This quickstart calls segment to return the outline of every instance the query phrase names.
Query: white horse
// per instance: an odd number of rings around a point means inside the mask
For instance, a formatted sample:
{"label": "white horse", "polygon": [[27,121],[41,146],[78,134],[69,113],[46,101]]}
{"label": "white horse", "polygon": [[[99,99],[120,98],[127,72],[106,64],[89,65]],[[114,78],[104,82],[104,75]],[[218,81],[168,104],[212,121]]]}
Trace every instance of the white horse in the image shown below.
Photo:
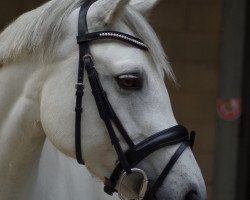
{"label": "white horse", "polygon": [[[0,71],[0,200],[20,199],[57,200],[82,200],[113,199],[104,194],[100,186],[100,182],[110,175],[115,166],[117,156],[111,144],[104,124],[100,118],[87,80],[85,82],[84,109],[82,123],[82,152],[88,170],[92,176],[81,166],[75,162],[74,126],[75,84],[77,73],[79,49],[76,42],[79,8],[84,0],[53,0],[40,7],[21,16],[0,34],[0,61],[3,66]],[[116,112],[132,139],[136,142],[140,141],[156,132],[173,126],[177,124],[172,112],[168,93],[164,84],[164,72],[174,78],[170,67],[165,58],[164,52],[154,32],[144,18],[156,4],[158,0],[99,0],[91,6],[87,16],[87,20],[90,31],[103,30],[108,27],[120,31],[142,38],[149,48],[149,53],[116,41],[100,41],[92,43],[91,49],[101,81]],[[187,148],[175,164],[167,178],[157,194],[157,199],[164,200],[176,200],[185,199],[186,195],[191,191],[196,194],[196,198],[201,200],[205,199],[206,191],[203,178],[191,150]],[[148,174],[150,179],[156,179],[180,144],[158,150],[143,161],[139,166]],[[131,72],[139,72],[143,81],[141,90],[129,90],[119,87],[114,77]],[[134,198],[137,182],[132,177],[126,183],[127,190],[123,193],[128,199]],[[122,138],[124,151],[127,147]]]}

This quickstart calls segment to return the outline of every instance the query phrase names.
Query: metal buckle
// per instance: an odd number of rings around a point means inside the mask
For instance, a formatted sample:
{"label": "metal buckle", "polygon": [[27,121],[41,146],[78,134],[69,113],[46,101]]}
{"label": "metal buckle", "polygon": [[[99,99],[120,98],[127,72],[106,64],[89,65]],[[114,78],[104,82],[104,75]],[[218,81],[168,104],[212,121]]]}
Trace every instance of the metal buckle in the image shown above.
{"label": "metal buckle", "polygon": [[90,60],[93,60],[91,55],[89,54],[84,55],[82,58],[84,62],[86,60],[84,59],[90,58]]}
{"label": "metal buckle", "polygon": [[136,168],[131,169],[132,173],[130,174],[125,173],[127,172],[123,172],[123,174],[121,176],[118,187],[118,195],[121,200],[127,200],[123,197],[122,192],[122,184],[125,178],[125,177],[130,176],[134,173],[136,173],[141,174],[143,178],[142,185],[141,185],[137,199],[133,199],[136,200],[143,200],[144,197],[146,193],[148,186],[148,178],[146,174],[143,170]]}

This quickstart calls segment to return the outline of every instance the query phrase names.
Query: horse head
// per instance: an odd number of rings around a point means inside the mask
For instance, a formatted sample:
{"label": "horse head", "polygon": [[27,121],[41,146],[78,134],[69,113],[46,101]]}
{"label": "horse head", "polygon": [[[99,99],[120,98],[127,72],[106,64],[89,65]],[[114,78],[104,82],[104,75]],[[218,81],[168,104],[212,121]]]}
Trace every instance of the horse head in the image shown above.
{"label": "horse head", "polygon": [[[86,15],[86,19],[89,33],[101,31],[116,31],[127,34],[134,43],[138,42],[137,37],[147,47],[147,51],[141,49],[130,43],[114,39],[96,40],[89,43],[91,58],[95,68],[95,77],[105,92],[107,98],[117,118],[130,139],[135,145],[150,138],[150,143],[154,137],[155,133],[159,133],[163,130],[172,130],[171,127],[176,127],[177,123],[173,114],[168,93],[164,81],[164,73],[174,80],[172,71],[157,36],[145,19],[157,2],[156,0],[100,0],[92,3]],[[78,20],[85,20],[85,18],[79,18],[80,8],[77,8],[64,19],[60,31],[60,39],[55,48],[52,61],[46,66],[47,74],[41,92],[40,110],[41,114],[41,125],[46,135],[57,148],[66,155],[75,158],[75,113],[74,109],[75,103],[75,93],[74,86],[77,79],[79,60],[79,49],[76,39],[78,32]],[[84,84],[84,94],[82,103],[83,109],[81,123],[81,153],[87,167],[90,172],[104,182],[112,173],[121,159],[117,157],[117,152],[114,147],[114,142],[110,140],[110,132],[100,116],[100,109],[93,94],[93,87],[90,80],[85,75]],[[205,184],[191,149],[187,146],[174,162],[168,174],[162,181],[153,198],[160,199],[205,199]],[[119,194],[128,199],[138,199],[138,192],[141,188],[142,175],[146,175],[149,187],[154,187],[155,182],[171,159],[180,148],[181,142],[166,146],[160,139],[161,146],[134,165],[137,171],[119,176],[115,188],[123,194]],[[116,134],[121,150],[125,152],[132,149],[120,133],[117,127],[112,120],[110,124]],[[126,170],[122,164],[122,169]]]}

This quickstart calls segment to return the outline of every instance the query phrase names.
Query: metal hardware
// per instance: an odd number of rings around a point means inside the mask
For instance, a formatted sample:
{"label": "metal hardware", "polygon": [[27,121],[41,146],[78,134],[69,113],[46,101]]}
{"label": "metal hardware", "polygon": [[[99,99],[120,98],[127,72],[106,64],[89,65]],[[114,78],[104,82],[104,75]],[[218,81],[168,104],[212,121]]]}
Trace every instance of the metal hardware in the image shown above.
{"label": "metal hardware", "polygon": [[83,87],[84,89],[84,84],[82,83],[76,83],[75,86],[76,90],[78,87]]}
{"label": "metal hardware", "polygon": [[121,200],[127,200],[123,197],[122,192],[122,184],[125,178],[132,175],[132,174],[136,173],[141,174],[143,178],[137,199],[133,199],[136,200],[143,200],[144,197],[148,188],[148,179],[146,173],[142,170],[137,168],[133,168],[132,170],[131,168],[132,173],[128,175],[126,172],[123,172],[123,174],[121,176],[118,187],[118,195]]}
{"label": "metal hardware", "polygon": [[84,55],[82,59],[83,59],[84,62],[86,60],[84,59],[91,58],[89,59],[93,60],[92,56],[89,54],[85,54],[87,55]]}

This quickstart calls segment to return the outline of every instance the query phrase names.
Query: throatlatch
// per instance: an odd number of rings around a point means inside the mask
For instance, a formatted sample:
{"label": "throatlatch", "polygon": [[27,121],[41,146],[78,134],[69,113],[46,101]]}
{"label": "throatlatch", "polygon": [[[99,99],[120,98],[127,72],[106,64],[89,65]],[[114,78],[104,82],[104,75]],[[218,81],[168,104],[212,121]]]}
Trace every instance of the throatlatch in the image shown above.
{"label": "throatlatch", "polygon": [[[100,117],[105,124],[112,144],[113,145],[118,157],[118,163],[116,167],[109,178],[106,178],[104,190],[107,194],[111,195],[116,191],[116,187],[120,178],[121,182],[125,176],[134,173],[141,173],[145,180],[143,187],[141,189],[138,200],[150,200],[155,195],[177,160],[188,146],[193,147],[195,137],[195,133],[193,131],[190,136],[185,127],[178,125],[162,131],[151,136],[138,144],[134,144],[117,116],[108,99],[108,97],[99,79],[98,73],[95,68],[93,59],[90,52],[89,43],[94,40],[118,40],[129,44],[144,51],[148,51],[148,48],[142,40],[130,35],[116,31],[104,31],[88,33],[87,19],[86,18],[89,7],[96,1],[95,0],[87,1],[82,5],[79,15],[77,41],[79,45],[79,58],[78,77],[76,85],[76,106],[75,110],[76,114],[75,121],[75,145],[76,157],[79,164],[84,164],[81,145],[81,129],[82,103],[84,92],[84,71],[87,70],[88,78]],[[161,148],[172,145],[181,143],[179,147],[174,154],[160,175],[151,188],[147,188],[147,180],[146,175],[142,170],[134,168],[139,163],[150,154]],[[123,151],[113,126],[114,125],[129,147],[126,152]],[[121,191],[118,191],[120,197],[122,198]]]}

